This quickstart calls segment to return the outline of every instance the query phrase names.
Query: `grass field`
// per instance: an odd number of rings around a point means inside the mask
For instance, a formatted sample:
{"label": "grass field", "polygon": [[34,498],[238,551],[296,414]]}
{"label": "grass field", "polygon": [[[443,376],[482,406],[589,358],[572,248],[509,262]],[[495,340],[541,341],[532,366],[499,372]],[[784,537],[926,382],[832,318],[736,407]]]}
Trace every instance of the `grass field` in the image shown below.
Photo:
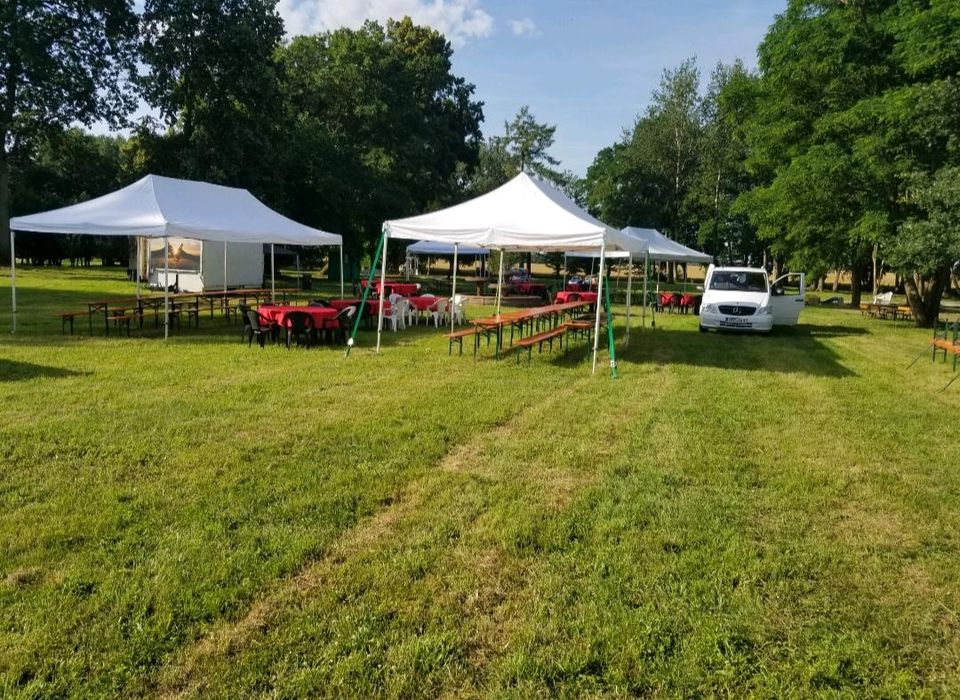
{"label": "grass field", "polygon": [[585,349],[534,357],[530,366],[447,355],[446,341],[434,330],[389,334],[378,357],[366,332],[348,361],[339,347],[308,351],[248,348],[219,320],[171,339],[62,337],[52,311],[78,308],[83,300],[132,292],[115,272],[25,270],[20,275],[21,333],[9,336],[9,288],[2,287],[0,357],[0,695],[7,697],[183,697],[707,695],[960,696],[960,380],[942,393],[952,372],[926,358],[904,370],[928,342],[928,332],[839,310],[807,309],[800,327],[765,338],[697,333],[695,317],[665,316],[618,347],[621,379],[590,375]]}

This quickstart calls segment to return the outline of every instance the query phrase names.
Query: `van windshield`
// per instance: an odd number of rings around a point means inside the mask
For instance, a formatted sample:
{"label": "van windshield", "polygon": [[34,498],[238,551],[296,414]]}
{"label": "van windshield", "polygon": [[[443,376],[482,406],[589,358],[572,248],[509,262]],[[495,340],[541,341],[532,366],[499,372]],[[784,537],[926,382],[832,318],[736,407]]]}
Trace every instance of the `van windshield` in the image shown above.
{"label": "van windshield", "polygon": [[712,274],[709,290],[755,292],[765,293],[768,291],[766,274],[760,272],[738,271],[727,271],[717,270]]}

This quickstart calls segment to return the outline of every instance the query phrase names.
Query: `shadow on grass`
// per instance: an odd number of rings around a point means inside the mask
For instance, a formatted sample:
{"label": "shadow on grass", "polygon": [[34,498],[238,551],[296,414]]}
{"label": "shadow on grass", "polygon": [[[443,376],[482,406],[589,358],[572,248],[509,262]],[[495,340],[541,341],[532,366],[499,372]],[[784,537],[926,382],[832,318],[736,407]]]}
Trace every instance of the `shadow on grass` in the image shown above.
{"label": "shadow on grass", "polygon": [[0,359],[0,382],[8,382],[21,381],[40,377],[59,378],[83,375],[87,373],[61,368],[4,359]]}
{"label": "shadow on grass", "polygon": [[[791,328],[780,329],[768,336],[732,333],[701,333],[697,330],[651,329],[632,333],[629,347],[624,347],[624,338],[618,334],[616,350],[618,363],[669,365],[682,365],[735,370],[754,370],[771,372],[798,373],[828,377],[853,377],[855,373],[840,363],[839,354],[821,340],[827,338],[868,334],[866,329],[841,326],[820,326],[804,325]],[[565,365],[589,359],[591,348],[582,343],[575,344],[562,355],[551,358],[552,363]],[[607,368],[606,352],[598,360],[598,370]],[[600,341],[605,351],[606,336]]]}

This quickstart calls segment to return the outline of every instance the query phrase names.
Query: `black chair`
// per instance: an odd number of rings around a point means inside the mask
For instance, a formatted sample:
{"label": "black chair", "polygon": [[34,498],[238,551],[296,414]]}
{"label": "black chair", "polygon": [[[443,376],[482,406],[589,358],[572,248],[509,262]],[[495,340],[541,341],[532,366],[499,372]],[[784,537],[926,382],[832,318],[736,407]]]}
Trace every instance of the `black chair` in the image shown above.
{"label": "black chair", "polygon": [[330,306],[329,302],[323,299],[311,299],[307,305],[313,307],[323,307],[327,308]]}
{"label": "black chair", "polygon": [[339,336],[342,343],[346,344],[350,326],[356,312],[356,306],[349,306],[340,310],[333,320],[336,321],[336,326],[332,323],[327,326],[328,332]]}
{"label": "black chair", "polygon": [[251,331],[248,343],[248,346],[252,344],[253,337],[256,336],[260,347],[264,348],[268,336],[273,336],[273,327],[265,322],[255,310],[247,310],[247,317]]}
{"label": "black chair", "polygon": [[249,314],[251,310],[249,306],[243,303],[237,304],[237,312],[242,322],[241,341],[248,339],[248,336],[252,338],[253,332],[251,323],[249,318]]}
{"label": "black chair", "polygon": [[312,341],[313,319],[307,312],[297,311],[285,314],[284,319],[284,323],[286,330],[286,346],[289,351],[291,345],[291,341],[296,338],[299,347],[303,339],[306,339],[307,347],[312,346]]}

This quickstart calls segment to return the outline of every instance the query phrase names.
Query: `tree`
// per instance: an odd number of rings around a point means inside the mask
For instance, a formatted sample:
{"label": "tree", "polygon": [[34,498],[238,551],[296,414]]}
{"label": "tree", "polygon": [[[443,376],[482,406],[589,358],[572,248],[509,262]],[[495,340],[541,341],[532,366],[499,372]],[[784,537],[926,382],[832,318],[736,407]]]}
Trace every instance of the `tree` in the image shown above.
{"label": "tree", "polygon": [[833,266],[851,269],[853,303],[858,304],[863,282],[868,277],[872,253],[890,212],[890,173],[882,167],[884,161],[871,158],[865,140],[871,133],[853,118],[859,101],[877,97],[896,80],[896,70],[891,64],[889,31],[884,23],[885,12],[895,0],[843,3],[791,0],[785,12],[776,18],[759,49],[760,75],[754,109],[744,125],[749,149],[745,167],[757,186],[739,198],[735,210],[748,216],[776,260],[818,274]]}
{"label": "tree", "polygon": [[355,255],[378,238],[383,220],[454,203],[478,162],[483,104],[473,99],[474,86],[452,72],[452,47],[440,33],[406,19],[381,25],[370,21],[358,30],[343,29],[314,36],[296,37],[278,53],[284,76],[284,96],[290,127],[287,138],[288,171],[295,175],[285,179],[285,191],[294,217],[346,234],[347,249]]}
{"label": "tree", "polygon": [[278,147],[283,137],[282,98],[275,54],[283,39],[283,22],[276,10],[276,0],[146,0],[142,19],[143,37],[142,60],[149,70],[138,80],[142,97],[159,112],[167,133],[159,134],[149,120],[141,124],[139,144],[144,150],[143,159],[151,170],[166,174],[248,187],[258,194],[277,203]]}
{"label": "tree", "polygon": [[921,173],[914,177],[907,196],[918,212],[901,223],[899,235],[890,244],[890,257],[897,269],[905,275],[905,287],[907,300],[919,325],[931,325],[938,316],[941,298],[950,281],[951,265],[960,260],[960,167],[943,167],[933,177]]}
{"label": "tree", "polygon": [[746,70],[739,60],[730,65],[718,64],[714,70],[701,106],[703,127],[699,165],[690,189],[690,204],[699,222],[697,237],[699,247],[725,263],[755,263],[763,254],[754,229],[745,215],[734,212],[732,204],[739,195],[750,189],[752,182],[745,166],[747,146],[743,127],[755,103],[757,78]]}
{"label": "tree", "polygon": [[129,0],[76,0],[70,3],[52,3],[39,0],[6,0],[0,7],[0,249],[9,242],[9,230],[11,157],[26,151],[45,130],[61,128],[73,123],[91,124],[99,120],[120,124],[132,108],[133,104],[127,80],[134,68],[137,42],[137,21]]}

